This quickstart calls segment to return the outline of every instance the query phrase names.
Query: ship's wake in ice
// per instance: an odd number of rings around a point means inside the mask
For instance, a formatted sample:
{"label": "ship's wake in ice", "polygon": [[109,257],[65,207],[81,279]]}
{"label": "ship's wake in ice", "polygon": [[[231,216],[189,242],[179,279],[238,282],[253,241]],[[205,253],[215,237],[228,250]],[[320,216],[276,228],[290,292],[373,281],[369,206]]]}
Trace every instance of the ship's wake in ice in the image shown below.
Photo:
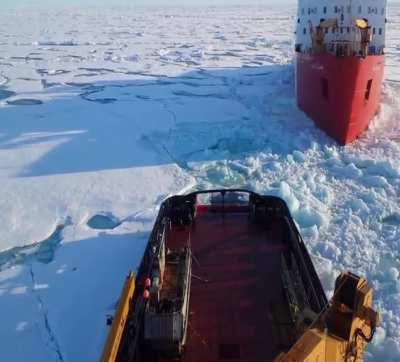
{"label": "ship's wake in ice", "polygon": [[73,13],[39,10],[25,12],[26,26],[17,27],[21,12],[9,11],[0,27],[0,226],[0,296],[2,355],[8,360],[24,360],[28,354],[31,360],[97,361],[107,332],[106,316],[113,312],[126,272],[138,266],[160,202],[170,195],[197,189],[221,187],[242,187],[261,193],[277,195],[285,199],[304,238],[328,295],[332,294],[334,280],[340,270],[347,269],[367,277],[374,286],[376,305],[382,316],[382,324],[366,354],[369,361],[394,361],[400,359],[400,149],[399,52],[396,35],[399,30],[400,12],[394,8],[389,29],[386,78],[381,112],[366,134],[352,145],[341,147],[315,127],[296,107],[292,58],[293,10],[265,8],[196,9],[163,9],[155,10],[119,9],[76,9]]}

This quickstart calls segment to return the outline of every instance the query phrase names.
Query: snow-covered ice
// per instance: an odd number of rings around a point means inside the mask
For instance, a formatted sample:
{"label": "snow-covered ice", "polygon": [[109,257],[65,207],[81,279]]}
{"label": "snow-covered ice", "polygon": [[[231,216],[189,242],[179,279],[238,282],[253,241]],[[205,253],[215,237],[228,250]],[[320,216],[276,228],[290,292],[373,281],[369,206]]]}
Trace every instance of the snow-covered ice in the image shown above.
{"label": "snow-covered ice", "polygon": [[347,269],[369,278],[375,289],[375,304],[382,316],[382,324],[366,354],[369,361],[400,361],[400,67],[400,7],[391,6],[389,16],[386,74],[381,112],[366,134],[350,146],[339,147],[297,109],[294,94],[293,47],[294,9],[261,7],[136,9],[130,8],[76,8],[70,11],[51,9],[23,9],[2,11],[0,26],[0,294],[2,356],[3,360],[62,361],[98,361],[107,332],[106,317],[113,312],[126,273],[138,265],[160,202],[169,195],[196,189],[219,187],[245,187],[261,193],[278,195],[286,200],[306,242],[328,296],[332,295],[334,281],[339,271]]}

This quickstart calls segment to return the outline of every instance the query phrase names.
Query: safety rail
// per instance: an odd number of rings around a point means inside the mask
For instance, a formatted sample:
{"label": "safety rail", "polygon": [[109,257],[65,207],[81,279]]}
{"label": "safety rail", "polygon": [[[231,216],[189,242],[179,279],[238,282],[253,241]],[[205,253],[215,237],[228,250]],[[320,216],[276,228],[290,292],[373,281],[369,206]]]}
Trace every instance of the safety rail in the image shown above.
{"label": "safety rail", "polygon": [[[178,219],[187,212],[191,215],[183,217],[183,226],[190,225],[195,218],[196,209],[203,204],[199,201],[202,196],[208,195],[212,204],[221,206],[218,212],[230,212],[230,201],[246,208],[250,215],[253,207],[259,205],[264,205],[268,217],[268,211],[276,216],[281,217],[289,224],[290,235],[287,235],[291,247],[298,262],[303,268],[304,273],[302,276],[307,284],[312,283],[311,292],[314,307],[318,310],[325,307],[328,303],[318,277],[313,267],[312,262],[303,241],[286,204],[281,198],[273,196],[262,196],[252,191],[241,189],[218,189],[214,190],[198,191],[182,196],[174,196],[169,198],[162,203],[152,232],[137,274],[135,292],[134,303],[130,303],[130,311],[133,316],[133,320],[126,324],[119,348],[117,360],[122,361],[141,361],[137,347],[141,338],[142,329],[141,325],[146,307],[147,300],[143,297],[145,289],[144,281],[148,276],[157,258],[157,254],[162,244],[166,242],[167,231],[171,226],[171,221],[177,211]],[[235,194],[243,197],[235,200]],[[101,360],[109,362],[114,360]]]}
{"label": "safety rail", "polygon": [[[295,44],[295,51],[300,53],[311,54],[327,53],[339,56],[354,56],[365,57],[371,55],[384,55],[384,45],[377,46],[373,44],[373,39],[375,35],[375,28],[372,29],[364,19],[360,19],[356,20],[356,24],[351,26],[340,26],[336,19],[321,19],[320,25],[315,26],[309,21],[309,33],[311,37],[311,45],[306,47],[302,44]],[[378,34],[382,35],[382,29],[380,29]]]}

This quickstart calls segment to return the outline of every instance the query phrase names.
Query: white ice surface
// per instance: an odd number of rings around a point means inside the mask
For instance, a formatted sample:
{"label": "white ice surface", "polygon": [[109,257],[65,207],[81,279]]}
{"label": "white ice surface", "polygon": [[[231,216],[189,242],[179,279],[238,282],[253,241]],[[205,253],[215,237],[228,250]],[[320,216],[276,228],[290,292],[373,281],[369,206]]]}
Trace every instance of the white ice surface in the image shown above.
{"label": "white ice surface", "polygon": [[[98,359],[107,333],[106,315],[113,312],[125,274],[138,265],[159,204],[166,196],[192,189],[235,186],[284,197],[304,237],[328,296],[332,294],[334,280],[340,270],[347,269],[369,278],[375,289],[375,305],[382,314],[382,324],[366,354],[369,361],[400,361],[400,119],[400,8],[390,8],[386,74],[381,112],[365,135],[351,145],[340,148],[296,108],[292,60],[294,9],[248,8],[210,9],[126,9],[23,10],[2,12],[0,26],[0,245],[0,323],[1,356],[7,361],[68,361],[94,361]],[[108,216],[115,229],[95,230],[86,224],[95,215]]]}

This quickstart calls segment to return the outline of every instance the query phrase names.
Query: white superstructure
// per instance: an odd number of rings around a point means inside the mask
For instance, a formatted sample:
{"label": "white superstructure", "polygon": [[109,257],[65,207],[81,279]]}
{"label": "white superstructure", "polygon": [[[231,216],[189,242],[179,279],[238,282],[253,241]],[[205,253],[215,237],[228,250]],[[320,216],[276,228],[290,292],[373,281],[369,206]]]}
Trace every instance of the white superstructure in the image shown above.
{"label": "white superstructure", "polygon": [[349,49],[346,48],[346,53],[350,52],[350,48],[360,52],[359,48],[349,45],[362,42],[362,31],[360,26],[364,20],[368,28],[368,54],[382,54],[385,44],[386,12],[387,0],[335,0],[331,1],[305,0],[299,0],[297,17],[296,38],[296,51],[307,52],[313,48],[313,32],[315,35],[317,27],[322,25],[323,40],[326,45],[327,51],[333,50],[333,46],[328,45],[333,43],[348,44]]}

